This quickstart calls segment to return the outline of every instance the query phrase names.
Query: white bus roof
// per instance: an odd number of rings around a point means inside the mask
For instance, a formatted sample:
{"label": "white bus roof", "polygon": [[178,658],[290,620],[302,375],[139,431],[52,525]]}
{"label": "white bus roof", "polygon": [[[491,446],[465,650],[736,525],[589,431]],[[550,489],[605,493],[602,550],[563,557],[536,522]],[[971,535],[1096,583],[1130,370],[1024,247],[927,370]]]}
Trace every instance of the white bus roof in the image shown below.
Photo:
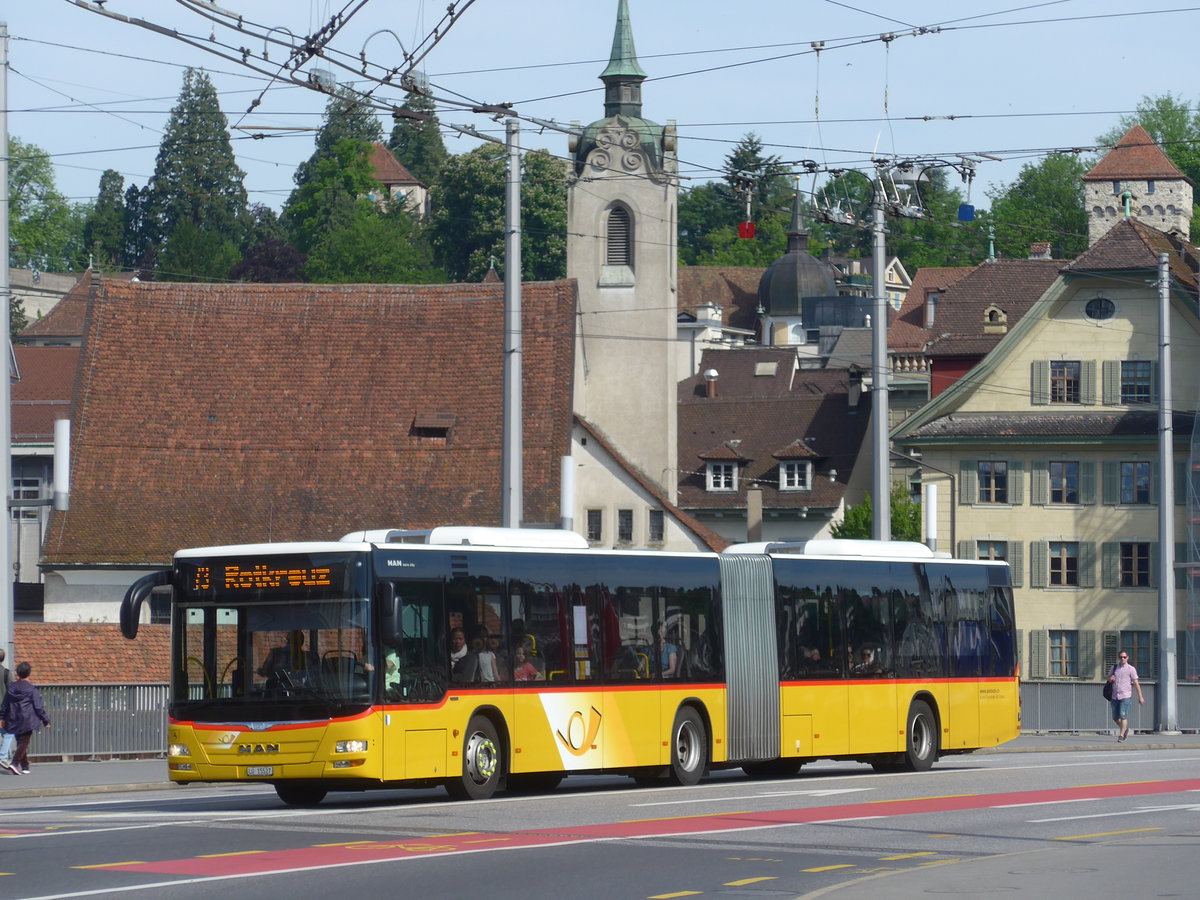
{"label": "white bus roof", "polygon": [[758,542],[734,544],[724,550],[722,554],[778,554],[814,556],[889,558],[931,559],[935,557],[934,552],[924,544],[905,541],[881,541],[850,539],[816,539],[796,542]]}
{"label": "white bus roof", "polygon": [[589,544],[582,536],[572,531],[557,529],[528,529],[470,526],[441,526],[426,530],[382,529],[353,532],[344,536],[341,541],[376,544],[394,544],[401,543],[452,546],[472,546],[552,549],[588,549]]}

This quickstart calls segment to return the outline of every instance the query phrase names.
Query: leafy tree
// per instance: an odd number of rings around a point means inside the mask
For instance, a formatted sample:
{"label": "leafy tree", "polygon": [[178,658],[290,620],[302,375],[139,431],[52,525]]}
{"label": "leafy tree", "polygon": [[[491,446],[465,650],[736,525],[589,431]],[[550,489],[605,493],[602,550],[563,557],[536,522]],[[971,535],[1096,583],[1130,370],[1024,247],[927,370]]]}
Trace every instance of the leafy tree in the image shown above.
{"label": "leafy tree", "polygon": [[[480,281],[494,261],[500,269],[504,258],[504,199],[506,180],[506,156],[503,148],[489,144],[447,159],[440,181],[432,190],[432,211],[429,228],[435,260],[453,281]],[[541,150],[525,154],[522,181],[522,262],[523,278],[541,280],[561,278],[565,272],[566,218],[565,164]]]}
{"label": "leafy tree", "polygon": [[383,187],[375,178],[369,159],[371,145],[364,140],[346,137],[339,140],[330,151],[313,157],[305,180],[291,194],[284,209],[282,219],[292,243],[301,253],[307,254],[328,235],[351,224],[360,205],[370,210],[375,206],[367,197],[382,194]]}
{"label": "leafy tree", "polygon": [[155,276],[168,281],[222,281],[241,256],[234,242],[218,232],[206,229],[189,219],[183,219],[176,226],[171,238],[156,259]]}
{"label": "leafy tree", "polygon": [[325,234],[311,250],[304,272],[310,281],[325,283],[424,283],[442,280],[432,263],[432,255],[427,245],[418,234],[415,219],[402,208],[393,209],[389,215],[380,215],[369,201],[362,201],[354,210],[349,221],[345,225]]}
{"label": "leafy tree", "polygon": [[345,139],[362,142],[372,143],[382,141],[382,128],[374,111],[363,104],[356,93],[349,88],[339,87],[327,102],[322,125],[316,136],[314,153],[297,168],[294,179],[298,187],[302,187],[313,179],[326,177],[327,171],[320,168],[321,161],[336,154],[339,143]]}
{"label": "leafy tree", "polygon": [[69,271],[78,265],[82,240],[82,217],[57,190],[51,164],[46,153],[38,147],[10,136],[8,148],[10,216],[9,248],[11,265],[51,271]]}
{"label": "leafy tree", "polygon": [[412,175],[427,186],[433,186],[437,181],[448,154],[440,132],[433,101],[422,94],[409,93],[400,108],[432,116],[429,120],[414,119],[401,116],[396,117],[387,146]]}
{"label": "leafy tree", "polygon": [[10,340],[15,341],[29,323],[29,320],[21,300],[17,297],[15,293],[10,293],[9,303],[10,329]]}
{"label": "leafy tree", "polygon": [[[226,273],[237,259],[237,249],[245,240],[248,228],[247,197],[243,183],[244,173],[236,164],[225,118],[212,82],[203,71],[189,68],[185,72],[182,90],[167,122],[149,189],[147,229],[162,252],[161,265],[169,263],[174,277],[191,274],[212,276]],[[179,268],[187,260],[189,268]]]}
{"label": "leafy tree", "polygon": [[[892,540],[921,541],[921,506],[911,498],[903,483],[892,483],[890,499],[890,527]],[[831,529],[833,537],[839,539],[870,539],[873,535],[873,507],[871,497],[868,493],[861,504],[847,506],[842,522],[834,524]]]}
{"label": "leafy tree", "polygon": [[1001,256],[1016,258],[1027,256],[1030,242],[1051,241],[1055,258],[1072,258],[1087,248],[1087,213],[1085,208],[1082,178],[1091,167],[1089,163],[1072,154],[1051,154],[1038,162],[1026,164],[1012,184],[989,191],[988,195],[992,202],[990,216],[995,228],[997,251]]}
{"label": "leafy tree", "polygon": [[103,172],[100,179],[97,199],[84,224],[83,233],[84,248],[91,257],[94,266],[103,269],[120,268],[124,261],[125,224],[126,214],[124,196],[124,179],[116,170],[108,169]]}
{"label": "leafy tree", "polygon": [[229,272],[230,280],[260,283],[290,283],[303,281],[302,275],[306,257],[283,239],[268,236],[263,238],[249,248],[243,257]]}
{"label": "leafy tree", "polygon": [[152,271],[156,252],[154,242],[154,229],[150,208],[150,187],[139,188],[132,184],[124,193],[124,226],[123,265],[138,272],[139,277],[148,277]]}

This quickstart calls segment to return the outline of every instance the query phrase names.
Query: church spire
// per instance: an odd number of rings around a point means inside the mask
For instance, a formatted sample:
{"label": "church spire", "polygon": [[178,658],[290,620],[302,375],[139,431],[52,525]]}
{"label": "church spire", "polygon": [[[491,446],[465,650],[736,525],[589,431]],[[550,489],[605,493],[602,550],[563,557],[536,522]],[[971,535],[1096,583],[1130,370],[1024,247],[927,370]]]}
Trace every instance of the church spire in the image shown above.
{"label": "church spire", "polygon": [[794,252],[800,250],[807,250],[808,240],[808,230],[802,213],[802,194],[797,185],[794,196],[792,219],[788,232],[787,252]]}
{"label": "church spire", "polygon": [[640,118],[642,110],[641,95],[641,84],[647,76],[638,63],[630,20],[627,0],[619,0],[617,18],[609,64],[599,76],[606,86],[605,109],[606,117],[621,115]]}

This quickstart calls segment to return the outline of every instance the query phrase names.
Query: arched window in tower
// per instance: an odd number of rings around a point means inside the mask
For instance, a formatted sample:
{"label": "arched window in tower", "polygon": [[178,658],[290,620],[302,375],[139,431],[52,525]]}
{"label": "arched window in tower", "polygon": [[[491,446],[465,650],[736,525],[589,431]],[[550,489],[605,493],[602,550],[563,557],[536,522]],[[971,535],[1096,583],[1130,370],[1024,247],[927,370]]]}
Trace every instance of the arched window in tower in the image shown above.
{"label": "arched window in tower", "polygon": [[615,206],[610,210],[607,225],[606,264],[610,266],[624,266],[632,268],[633,263],[632,224],[629,212],[624,206]]}

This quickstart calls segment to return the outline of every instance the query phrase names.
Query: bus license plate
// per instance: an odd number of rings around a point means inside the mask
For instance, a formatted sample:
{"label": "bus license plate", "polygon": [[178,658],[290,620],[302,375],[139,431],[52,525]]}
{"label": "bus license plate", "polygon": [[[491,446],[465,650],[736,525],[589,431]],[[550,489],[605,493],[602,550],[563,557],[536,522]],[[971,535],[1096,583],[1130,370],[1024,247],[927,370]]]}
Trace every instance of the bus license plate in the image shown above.
{"label": "bus license plate", "polygon": [[248,766],[246,769],[246,773],[247,777],[268,777],[274,775],[273,766]]}

